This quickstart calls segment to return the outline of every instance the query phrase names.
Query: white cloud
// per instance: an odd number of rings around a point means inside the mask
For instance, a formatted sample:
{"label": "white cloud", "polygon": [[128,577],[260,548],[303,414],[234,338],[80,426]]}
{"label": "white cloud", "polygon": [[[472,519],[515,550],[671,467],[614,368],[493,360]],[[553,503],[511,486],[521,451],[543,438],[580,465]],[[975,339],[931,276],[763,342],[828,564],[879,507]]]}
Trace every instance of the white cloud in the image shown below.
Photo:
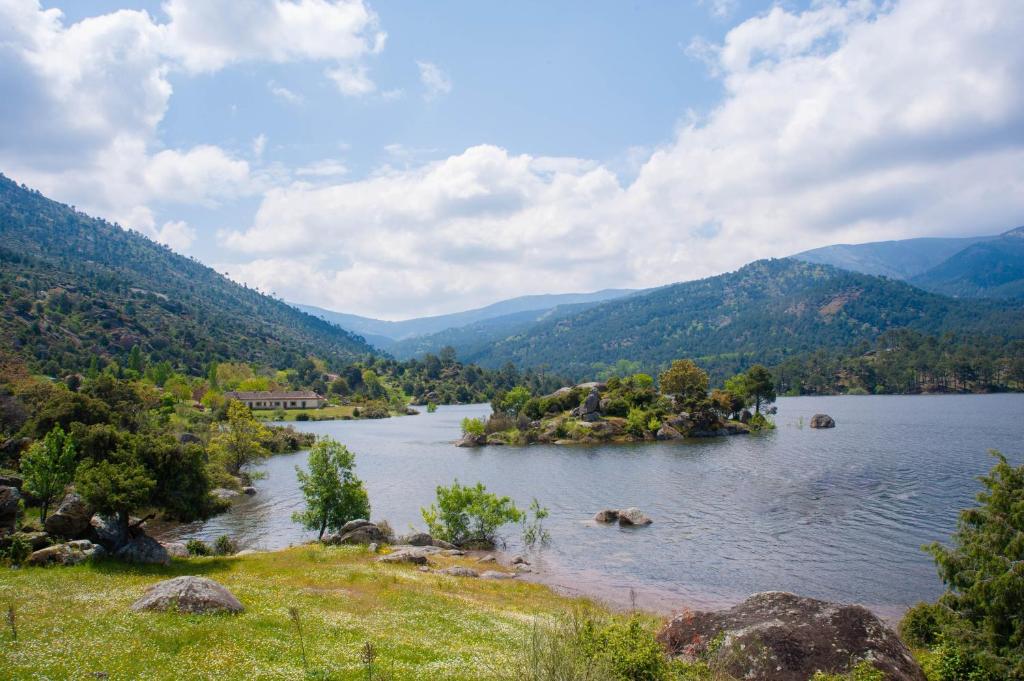
{"label": "white cloud", "polygon": [[144,172],[145,183],[152,196],[164,201],[215,206],[219,200],[232,198],[248,193],[251,181],[249,165],[246,161],[233,159],[217,146],[200,145],[185,152],[174,150],[165,150],[153,155]]}
{"label": "white cloud", "polygon": [[325,71],[326,76],[333,81],[342,94],[356,97],[370,94],[377,88],[368,75],[368,68],[362,64],[352,64],[350,65],[342,65]]}
{"label": "white cloud", "polygon": [[153,232],[152,234],[156,240],[167,245],[174,250],[181,252],[186,251],[194,241],[196,237],[196,231],[183,221],[170,221],[165,223],[160,229]]}
{"label": "white cloud", "polygon": [[[605,166],[588,160],[535,158],[484,145],[440,161],[398,170],[386,167],[367,179],[316,187],[298,184],[268,191],[250,229],[227,234],[224,243],[254,263],[232,266],[232,274],[294,298],[348,311],[412,316],[445,311],[523,293],[653,285],[715,274],[760,257],[785,255],[822,244],[937,234],[990,233],[1019,223],[1024,210],[1024,44],[1024,4],[1011,0],[967,4],[954,0],[905,0],[897,4],[819,3],[803,13],[775,8],[736,27],[710,51],[727,95],[706,117],[685,119],[672,139],[639,162],[636,179],[625,185]],[[312,297],[308,287],[291,282],[322,281]]]}
{"label": "white cloud", "polygon": [[300,177],[337,177],[348,173],[348,169],[342,162],[332,159],[324,159],[299,168],[294,173]]}
{"label": "white cloud", "polygon": [[281,100],[290,104],[300,104],[304,103],[304,97],[283,86],[272,80],[267,82],[267,87],[271,94]]}
{"label": "white cloud", "polygon": [[698,4],[707,7],[710,13],[715,17],[719,19],[726,19],[732,16],[738,7],[740,0],[698,0]]}
{"label": "white cloud", "polygon": [[421,82],[425,88],[425,97],[428,99],[433,99],[441,95],[449,94],[452,90],[452,83],[448,75],[441,70],[437,65],[431,62],[423,61],[417,61],[417,65],[419,69]]}
{"label": "white cloud", "polygon": [[267,138],[265,134],[261,133],[254,138],[251,144],[253,157],[261,158],[266,148]]}

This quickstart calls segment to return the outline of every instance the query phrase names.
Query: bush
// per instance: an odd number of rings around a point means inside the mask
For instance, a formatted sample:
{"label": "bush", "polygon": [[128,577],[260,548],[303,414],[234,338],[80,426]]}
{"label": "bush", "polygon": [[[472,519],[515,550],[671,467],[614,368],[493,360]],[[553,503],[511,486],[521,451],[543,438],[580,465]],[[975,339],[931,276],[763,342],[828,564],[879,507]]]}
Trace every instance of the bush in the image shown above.
{"label": "bush", "polygon": [[605,622],[590,620],[581,628],[578,642],[582,655],[606,662],[611,675],[606,678],[625,681],[655,681],[667,678],[669,667],[663,651],[648,627],[640,617],[634,616],[625,622],[613,620]]}
{"label": "bush", "polygon": [[186,544],[186,550],[190,556],[208,556],[212,554],[212,551],[209,545],[204,541],[197,539],[189,539]]}
{"label": "bush", "polygon": [[920,602],[908,610],[899,623],[898,630],[900,636],[904,642],[913,647],[930,647],[936,644],[940,638],[941,624],[948,616],[944,616],[942,609],[938,605],[924,602]]}
{"label": "bush", "polygon": [[759,413],[755,413],[750,419],[747,424],[753,431],[773,430],[776,426],[770,419],[763,414]]}
{"label": "bush", "polygon": [[214,541],[213,552],[215,555],[224,556],[232,555],[237,552],[237,544],[232,538],[227,535],[221,535]]}
{"label": "bush", "polygon": [[1019,680],[1020,676],[1010,677],[994,676],[985,671],[974,654],[968,650],[959,642],[951,640],[940,639],[939,643],[924,660],[923,668],[929,681],[993,681],[1014,678]]}
{"label": "bush", "polygon": [[430,413],[434,413],[436,412],[438,407],[437,403],[436,403],[432,401],[427,403],[427,412]]}
{"label": "bush", "polygon": [[308,421],[310,420],[310,416],[308,413],[302,412],[298,414],[297,413],[295,420],[298,421]]}
{"label": "bush", "polygon": [[13,534],[10,540],[10,545],[8,549],[8,557],[13,565],[20,565],[28,558],[32,551],[31,545],[26,537],[21,534]]}
{"label": "bush", "polygon": [[500,497],[487,491],[481,482],[472,487],[463,486],[456,480],[450,487],[438,486],[436,490],[437,501],[428,508],[421,508],[421,514],[432,535],[456,545],[488,547],[494,546],[498,539],[497,532],[502,525],[521,521],[523,515],[509,497]]}
{"label": "bush", "polygon": [[646,410],[634,407],[630,409],[626,418],[625,430],[630,434],[637,437],[643,437],[648,428],[651,415]]}
{"label": "bush", "polygon": [[860,662],[849,672],[845,674],[827,674],[818,670],[811,679],[811,681],[885,681],[886,677],[884,673],[869,662],[865,660]]}
{"label": "bush", "polygon": [[486,427],[483,419],[466,417],[462,420],[461,425],[463,435],[481,436],[485,434]]}

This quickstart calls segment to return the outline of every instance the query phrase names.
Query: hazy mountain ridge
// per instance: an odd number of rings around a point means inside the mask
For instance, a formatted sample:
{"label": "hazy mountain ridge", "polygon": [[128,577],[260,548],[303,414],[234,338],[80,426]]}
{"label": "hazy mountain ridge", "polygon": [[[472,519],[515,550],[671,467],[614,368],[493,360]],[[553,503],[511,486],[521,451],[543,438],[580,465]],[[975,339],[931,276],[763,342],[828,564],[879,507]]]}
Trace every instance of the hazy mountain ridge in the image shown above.
{"label": "hazy mountain ridge", "polygon": [[973,244],[955,254],[937,266],[909,280],[913,284],[929,290],[957,297],[1024,298],[1024,226],[1005,232],[998,237]]}
{"label": "hazy mountain ridge", "polygon": [[142,236],[49,199],[0,175],[0,258],[3,262],[0,335],[6,348],[23,355],[38,368],[65,372],[86,367],[93,356],[121,361],[136,344],[155,361],[165,360],[197,372],[210,360],[244,360],[285,367],[312,353],[332,362],[342,362],[373,351],[360,337],[230,280],[215,271]]}

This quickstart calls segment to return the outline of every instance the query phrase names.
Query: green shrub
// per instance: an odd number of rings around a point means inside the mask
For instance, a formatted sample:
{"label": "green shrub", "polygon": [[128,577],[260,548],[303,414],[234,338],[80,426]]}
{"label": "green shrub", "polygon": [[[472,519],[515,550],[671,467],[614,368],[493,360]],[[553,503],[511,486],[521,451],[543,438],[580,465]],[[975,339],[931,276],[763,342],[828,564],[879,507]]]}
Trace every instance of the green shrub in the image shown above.
{"label": "green shrub", "polygon": [[587,657],[606,661],[610,673],[609,680],[634,681],[657,681],[668,677],[669,666],[663,651],[645,622],[637,615],[624,622],[612,620],[604,622],[590,620],[581,628],[578,644],[582,654]]}
{"label": "green shrub", "polygon": [[215,555],[223,556],[232,555],[237,552],[237,546],[235,541],[227,535],[221,535],[214,541],[213,551]]}
{"label": "green shrub", "polygon": [[869,662],[865,660],[860,662],[849,672],[845,674],[827,674],[820,671],[816,672],[810,681],[885,681],[886,678],[884,673]]}
{"label": "green shrub", "polygon": [[913,647],[930,647],[936,644],[939,640],[942,622],[949,617],[944,618],[942,609],[938,605],[924,602],[920,602],[908,610],[899,623],[898,632],[904,642]]}
{"label": "green shrub", "polygon": [[190,556],[208,556],[212,554],[212,551],[209,545],[204,541],[197,539],[189,539],[186,544],[186,550]]}
{"label": "green shrub", "polygon": [[774,430],[776,426],[768,417],[760,413],[755,413],[750,419],[747,424],[751,429],[755,431]]}
{"label": "green shrub", "polygon": [[31,546],[27,538],[23,535],[19,533],[11,536],[10,541],[10,545],[7,553],[12,565],[21,565],[29,556],[32,552]]}
{"label": "green shrub", "polygon": [[464,435],[481,436],[485,434],[486,426],[485,422],[481,419],[477,418],[464,417],[461,423],[462,432]]}
{"label": "green shrub", "polygon": [[295,420],[298,421],[308,421],[310,420],[310,416],[308,413],[302,412],[297,414]]}
{"label": "green shrub", "polygon": [[929,681],[996,681],[1001,679],[1020,678],[1019,676],[1011,677],[1003,677],[991,675],[983,669],[977,657],[960,642],[942,639],[939,643],[924,660],[923,668]]}
{"label": "green shrub", "polygon": [[637,437],[643,437],[648,428],[650,418],[650,414],[644,409],[634,407],[630,409],[626,418],[626,422],[625,429],[628,433]]}
{"label": "green shrub", "polygon": [[509,497],[500,497],[487,491],[482,482],[471,487],[462,485],[456,480],[450,487],[438,486],[436,490],[437,501],[428,508],[421,508],[421,513],[431,535],[460,546],[494,546],[498,539],[497,530],[505,524],[519,522],[523,515]]}
{"label": "green shrub", "polygon": [[427,403],[427,412],[430,413],[434,413],[437,411],[438,405],[434,402],[432,401]]}

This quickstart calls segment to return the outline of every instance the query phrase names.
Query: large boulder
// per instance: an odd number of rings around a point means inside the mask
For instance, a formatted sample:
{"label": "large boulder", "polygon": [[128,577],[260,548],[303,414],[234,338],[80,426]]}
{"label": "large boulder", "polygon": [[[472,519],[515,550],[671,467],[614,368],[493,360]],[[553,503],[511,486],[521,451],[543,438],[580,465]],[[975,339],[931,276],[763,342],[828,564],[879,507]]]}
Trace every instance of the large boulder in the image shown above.
{"label": "large boulder", "polygon": [[418,565],[426,565],[428,561],[427,557],[427,553],[422,551],[422,547],[412,547],[396,550],[377,559],[379,562],[392,564],[401,563],[406,563]]}
{"label": "large boulder", "polygon": [[115,553],[127,544],[131,538],[128,530],[115,516],[104,516],[96,513],[90,518],[91,536],[92,541],[101,545],[111,553]]}
{"label": "large boulder", "polygon": [[114,554],[116,558],[125,562],[142,564],[170,565],[170,557],[167,550],[156,540],[144,533],[133,537]]}
{"label": "large boulder", "polygon": [[67,543],[51,546],[35,551],[28,557],[27,564],[36,566],[57,565],[75,565],[90,559],[97,559],[107,555],[103,547],[86,540],[76,540]]}
{"label": "large boulder", "polygon": [[619,511],[615,509],[605,509],[596,513],[593,519],[595,522],[604,523],[609,523],[616,522],[619,517]]}
{"label": "large boulder", "polygon": [[781,592],[767,592],[754,595],[729,610],[714,612],[688,612],[675,617],[658,633],[658,640],[671,655],[691,661],[710,656],[712,665],[734,677],[758,681],[805,681],[819,671],[829,674],[846,674],[862,661],[867,661],[882,672],[886,681],[925,681],[925,676],[910,652],[897,636],[869,611],[861,606],[836,604]]}
{"label": "large boulder", "polygon": [[356,526],[356,527],[345,532],[344,528],[337,534],[327,538],[324,543],[331,544],[367,544],[387,541],[387,536],[373,523],[366,522],[366,524]]}
{"label": "large boulder", "polygon": [[834,428],[836,424],[833,418],[826,414],[816,414],[811,418],[810,425],[811,428],[820,429]]}
{"label": "large boulder", "polygon": [[486,435],[476,435],[469,433],[465,433],[461,439],[456,442],[456,446],[461,447],[479,447],[487,444],[487,440]]}
{"label": "large boulder", "polygon": [[412,546],[433,546],[434,541],[431,535],[427,533],[419,532],[401,537],[396,541],[401,544],[406,544]]}
{"label": "large boulder", "polygon": [[17,518],[19,511],[19,503],[21,499],[21,495],[19,489],[13,486],[0,486],[0,536],[14,532],[17,522]]}
{"label": "large boulder", "polygon": [[90,523],[93,512],[86,502],[77,493],[69,493],[64,498],[55,512],[48,516],[45,522],[45,528],[48,533],[70,539],[80,539],[89,537],[91,528]]}
{"label": "large boulder", "polygon": [[0,474],[0,487],[13,487],[21,491],[23,486],[23,478],[17,475],[11,474]]}
{"label": "large boulder", "polygon": [[653,521],[638,508],[632,507],[625,509],[619,510],[618,515],[618,521],[620,526],[644,526],[652,524]]}
{"label": "large boulder", "polygon": [[230,591],[218,583],[208,578],[192,576],[181,576],[154,584],[147,589],[146,593],[131,606],[132,611],[170,611],[193,614],[216,613],[239,613],[244,611],[244,607]]}
{"label": "large boulder", "polygon": [[677,429],[666,423],[659,428],[656,434],[656,439],[661,441],[676,440],[684,439],[684,437]]}

